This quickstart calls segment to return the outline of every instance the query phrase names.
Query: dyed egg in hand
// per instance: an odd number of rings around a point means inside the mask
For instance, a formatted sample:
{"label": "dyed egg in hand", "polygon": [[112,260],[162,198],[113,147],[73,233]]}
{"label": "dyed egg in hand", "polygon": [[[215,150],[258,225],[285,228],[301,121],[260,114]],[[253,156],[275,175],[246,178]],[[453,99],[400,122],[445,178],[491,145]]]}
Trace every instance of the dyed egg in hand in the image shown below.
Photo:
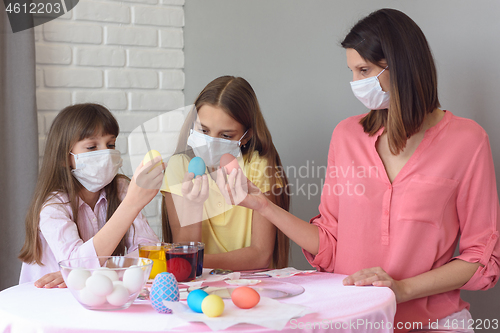
{"label": "dyed egg in hand", "polygon": [[198,313],[202,313],[202,303],[204,299],[208,296],[208,293],[203,290],[199,289],[197,289],[190,292],[187,297],[187,303],[191,310]]}
{"label": "dyed egg in hand", "polygon": [[237,159],[232,155],[228,153],[225,154],[221,156],[220,165],[221,168],[225,168],[227,174],[230,174],[234,169],[238,169],[239,165]]}
{"label": "dyed egg in hand", "polygon": [[224,309],[224,302],[221,297],[217,295],[212,294],[207,296],[203,299],[201,306],[202,310],[202,311],[206,316],[211,317],[218,317],[223,313]]}
{"label": "dyed egg in hand", "polygon": [[259,293],[250,287],[242,286],[234,289],[231,295],[231,298],[234,304],[240,308],[245,309],[249,309],[255,306],[259,303],[260,299]]}
{"label": "dyed egg in hand", "polygon": [[[161,154],[156,150],[150,150],[144,157],[143,161],[143,165],[144,165],[158,156],[162,157],[161,156]],[[158,166],[163,162],[163,160],[159,160],[161,161],[154,165],[153,169]]]}
{"label": "dyed egg in hand", "polygon": [[188,172],[190,173],[194,173],[195,177],[204,175],[205,173],[206,167],[205,163],[202,158],[198,157],[193,157],[195,158],[192,158],[188,166]]}

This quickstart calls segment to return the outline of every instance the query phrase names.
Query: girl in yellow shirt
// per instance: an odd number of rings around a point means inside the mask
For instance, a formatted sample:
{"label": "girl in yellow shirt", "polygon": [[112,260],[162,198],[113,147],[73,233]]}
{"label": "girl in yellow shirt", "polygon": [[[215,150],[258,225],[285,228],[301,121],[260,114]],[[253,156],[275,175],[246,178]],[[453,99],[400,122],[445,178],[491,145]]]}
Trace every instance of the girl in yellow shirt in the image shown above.
{"label": "girl in yellow shirt", "polygon": [[[287,237],[265,218],[252,210],[243,207],[228,205],[217,186],[215,176],[223,154],[228,153],[237,158],[239,166],[247,177],[255,184],[274,202],[285,210],[289,209],[290,199],[287,189],[288,181],[270,134],[261,112],[255,93],[249,83],[243,78],[228,76],[222,76],[209,83],[198,96],[183,126],[175,154],[170,158],[161,190],[164,196],[162,220],[163,236],[165,242],[200,241],[205,243],[204,267],[238,270],[258,269],[272,267],[282,268],[288,266],[289,242]],[[189,162],[195,156],[201,157],[207,165],[205,175],[196,177],[188,171]]]}

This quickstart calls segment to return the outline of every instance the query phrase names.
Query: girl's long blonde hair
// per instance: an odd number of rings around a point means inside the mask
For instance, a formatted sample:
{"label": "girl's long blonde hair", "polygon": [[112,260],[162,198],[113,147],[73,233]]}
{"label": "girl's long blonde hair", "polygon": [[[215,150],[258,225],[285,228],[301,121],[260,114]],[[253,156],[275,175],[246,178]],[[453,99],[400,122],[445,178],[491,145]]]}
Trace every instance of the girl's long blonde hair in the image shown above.
{"label": "girl's long blonde hair", "polygon": [[[243,126],[245,131],[252,129],[252,135],[250,139],[241,149],[245,163],[249,160],[255,150],[262,158],[266,159],[270,168],[266,168],[266,175],[274,195],[275,184],[282,186],[278,195],[271,196],[277,205],[288,211],[290,204],[290,198],[288,190],[288,180],[283,168],[279,155],[273,143],[271,135],[263,116],[255,93],[250,84],[244,78],[231,76],[222,76],[209,83],[198,96],[194,104],[195,108],[191,111],[182,128],[175,154],[191,150],[187,145],[187,139],[196,118],[198,110],[204,105],[219,107]],[[277,268],[287,267],[289,256],[289,239],[284,233],[277,229],[273,254],[273,265]],[[162,199],[162,233],[164,241],[173,242],[165,203]]]}
{"label": "girl's long blonde hair", "polygon": [[[33,197],[25,221],[26,233],[25,242],[18,257],[25,263],[42,265],[41,259],[43,250],[39,232],[40,212],[46,202],[57,194],[64,193],[68,195],[68,202],[63,204],[70,204],[73,215],[73,220],[77,226],[79,195],[82,186],[71,173],[70,151],[77,142],[98,134],[118,136],[119,130],[118,123],[109,110],[99,104],[79,104],[66,107],[57,115],[52,124],[47,138],[43,161]],[[108,205],[106,221],[110,218],[121,202],[118,193],[118,179],[128,177],[121,175],[117,175],[110,184],[105,187]],[[125,235],[112,255],[123,255],[125,251]]]}

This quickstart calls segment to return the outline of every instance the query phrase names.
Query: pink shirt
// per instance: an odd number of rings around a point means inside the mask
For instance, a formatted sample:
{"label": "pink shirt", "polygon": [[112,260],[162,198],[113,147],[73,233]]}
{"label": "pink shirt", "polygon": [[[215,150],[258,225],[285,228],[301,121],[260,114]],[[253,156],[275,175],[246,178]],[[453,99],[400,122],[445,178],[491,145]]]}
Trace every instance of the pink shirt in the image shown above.
{"label": "pink shirt", "polygon": [[[59,271],[58,262],[64,259],[97,256],[93,243],[93,237],[102,227],[106,223],[107,203],[105,190],[101,190],[98,200],[93,210],[81,198],[79,202],[78,219],[75,225],[67,194],[57,194],[46,202],[40,213],[39,234],[42,244],[42,260],[43,266],[23,263],[19,283],[34,282],[48,273]],[[137,249],[139,243],[152,242],[159,242],[158,238],[141,212],[134,220],[133,225],[129,230],[126,242],[127,252],[129,253]],[[124,181],[120,185],[120,198],[124,199],[128,185]],[[80,230],[81,239],[76,225]]]}
{"label": "pink shirt", "polygon": [[[383,128],[371,138],[358,123],[363,116],[355,116],[340,122],[333,133],[329,151],[327,174],[319,208],[320,214],[310,221],[319,227],[320,247],[316,257],[305,251],[305,256],[312,265],[320,270],[350,275],[362,269],[380,266],[396,280],[412,277],[439,267],[456,258],[471,262],[479,262],[484,265],[461,289],[484,290],[494,286],[499,277],[500,245],[498,241],[500,222],[498,212],[499,206],[493,162],[488,137],[484,130],[474,121],[454,116],[451,112],[447,111],[439,123],[425,132],[424,138],[412,156],[391,184],[375,146],[376,140],[382,134]],[[460,299],[460,290],[455,290],[398,304],[395,322],[422,322],[426,324],[468,307],[468,303]],[[460,237],[460,256],[452,257]]]}

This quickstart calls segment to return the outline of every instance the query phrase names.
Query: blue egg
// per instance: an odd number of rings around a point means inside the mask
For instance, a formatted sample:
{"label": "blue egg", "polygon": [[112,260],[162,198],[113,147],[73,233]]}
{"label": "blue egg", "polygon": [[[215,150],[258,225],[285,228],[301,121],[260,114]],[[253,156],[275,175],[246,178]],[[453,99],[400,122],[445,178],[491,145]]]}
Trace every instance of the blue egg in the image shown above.
{"label": "blue egg", "polygon": [[188,166],[188,172],[193,173],[194,173],[195,177],[197,176],[201,176],[205,173],[206,167],[205,163],[202,158],[198,157],[193,157]]}
{"label": "blue egg", "polygon": [[187,301],[188,306],[195,312],[200,313],[202,313],[202,308],[201,306],[202,302],[207,295],[208,297],[208,293],[203,290],[199,289],[197,289],[192,291],[188,294]]}

